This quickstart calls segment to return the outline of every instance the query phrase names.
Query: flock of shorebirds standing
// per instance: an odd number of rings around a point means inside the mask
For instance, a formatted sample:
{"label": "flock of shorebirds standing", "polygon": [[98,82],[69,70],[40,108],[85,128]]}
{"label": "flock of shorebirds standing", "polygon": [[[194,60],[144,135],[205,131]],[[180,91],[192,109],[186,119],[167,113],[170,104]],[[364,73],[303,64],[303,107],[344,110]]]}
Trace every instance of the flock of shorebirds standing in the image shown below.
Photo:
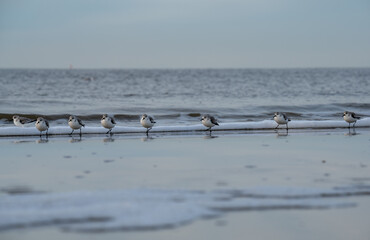
{"label": "flock of shorebirds standing", "polygon": [[[40,132],[41,137],[42,132],[46,131],[46,135],[48,135],[49,123],[47,120],[42,117],[39,117],[35,120],[34,120],[16,115],[13,116],[13,121],[16,126],[22,126],[36,121],[35,126]],[[72,130],[71,135],[73,134],[74,130],[80,130],[79,134],[82,135],[81,128],[86,126],[82,121],[82,120],[73,115],[71,115],[68,120],[68,124]],[[104,114],[101,119],[101,125],[109,131],[105,134],[112,134],[112,130],[116,124],[115,119],[107,114]],[[279,112],[275,112],[273,119],[277,124],[276,129],[281,125],[286,125],[286,129],[288,130],[288,122],[292,120],[284,113]],[[207,127],[206,131],[212,131],[212,127],[219,125],[216,118],[208,114],[202,116],[201,121],[204,126]],[[152,128],[156,122],[152,117],[144,113],[141,117],[140,122],[143,127],[147,129],[146,133],[147,135]],[[354,128],[356,121],[360,119],[355,113],[346,111],[343,114],[343,118],[349,125],[348,127],[350,128],[352,122]]]}

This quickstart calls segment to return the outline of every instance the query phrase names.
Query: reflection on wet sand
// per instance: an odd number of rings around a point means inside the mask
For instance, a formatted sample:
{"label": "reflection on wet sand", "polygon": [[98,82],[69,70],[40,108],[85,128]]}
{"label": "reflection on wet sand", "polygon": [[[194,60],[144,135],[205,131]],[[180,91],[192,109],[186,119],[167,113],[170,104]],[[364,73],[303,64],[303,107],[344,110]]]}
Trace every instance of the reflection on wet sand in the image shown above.
{"label": "reflection on wet sand", "polygon": [[40,139],[36,140],[36,143],[39,143],[37,144],[42,143],[47,143],[49,141],[48,138],[46,138],[44,139],[40,137]]}
{"label": "reflection on wet sand", "polygon": [[72,136],[70,140],[69,138],[69,142],[71,143],[75,143],[83,141],[82,140],[81,135],[77,138],[76,138]]}
{"label": "reflection on wet sand", "polygon": [[208,135],[203,136],[203,139],[212,139],[217,138],[220,136],[215,136],[210,134]]}
{"label": "reflection on wet sand", "polygon": [[116,140],[111,136],[109,137],[107,137],[103,139],[103,142],[107,143],[108,142],[113,142]]}
{"label": "reflection on wet sand", "polygon": [[357,135],[355,128],[351,129],[352,128],[348,128],[348,132],[347,132],[343,135],[348,136],[352,136]]}
{"label": "reflection on wet sand", "polygon": [[276,134],[276,137],[279,137],[288,136],[288,130],[283,130],[279,131],[279,129],[277,129],[275,130]]}
{"label": "reflection on wet sand", "polygon": [[140,139],[142,140],[140,141],[144,142],[153,140],[155,139],[151,136],[149,135]]}

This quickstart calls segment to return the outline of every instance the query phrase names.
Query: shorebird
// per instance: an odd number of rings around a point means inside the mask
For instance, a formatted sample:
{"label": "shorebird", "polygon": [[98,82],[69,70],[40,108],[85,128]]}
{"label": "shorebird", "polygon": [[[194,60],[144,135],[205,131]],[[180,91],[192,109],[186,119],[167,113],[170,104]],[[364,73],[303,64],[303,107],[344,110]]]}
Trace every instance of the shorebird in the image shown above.
{"label": "shorebird", "polygon": [[347,127],[350,128],[350,124],[353,123],[353,127],[355,127],[355,125],[356,121],[360,119],[360,117],[356,116],[354,112],[350,112],[346,111],[343,114],[343,118],[347,123],[348,121],[349,126]]}
{"label": "shorebird", "polygon": [[80,129],[80,135],[82,134],[81,132],[81,128],[86,126],[85,125],[82,121],[80,121],[82,120],[73,115],[72,115],[69,117],[68,124],[72,129],[72,132],[68,135],[72,135],[74,131],[75,130]]}
{"label": "shorebird", "polygon": [[46,136],[48,136],[48,134],[49,122],[43,118],[42,117],[38,117],[35,124],[36,128],[40,131],[40,138],[43,131],[46,131]]}
{"label": "shorebird", "polygon": [[24,127],[25,124],[28,124],[36,121],[37,120],[33,120],[25,117],[21,117],[17,115],[14,115],[13,117],[13,121],[14,125],[20,127]]}
{"label": "shorebird", "polygon": [[148,114],[143,114],[140,120],[141,125],[145,128],[147,128],[146,135],[148,135],[149,131],[150,130],[151,130],[155,123],[156,123],[153,118],[153,117],[146,115]]}
{"label": "shorebird", "polygon": [[275,112],[274,115],[273,119],[274,119],[277,124],[278,124],[276,128],[275,128],[276,130],[279,126],[280,125],[284,125],[285,123],[287,131],[288,129],[288,122],[291,121],[286,115],[286,114],[278,112]]}
{"label": "shorebird", "polygon": [[108,116],[108,114],[104,114],[102,117],[101,121],[101,125],[105,128],[109,129],[109,130],[106,134],[110,133],[112,136],[112,132],[111,132],[114,127],[115,127],[116,123],[113,117]]}
{"label": "shorebird", "polygon": [[219,125],[216,119],[212,116],[208,114],[204,115],[203,115],[201,119],[202,124],[206,127],[208,127],[207,131],[208,130],[209,130],[211,134],[212,129],[210,129],[216,125],[219,126]]}

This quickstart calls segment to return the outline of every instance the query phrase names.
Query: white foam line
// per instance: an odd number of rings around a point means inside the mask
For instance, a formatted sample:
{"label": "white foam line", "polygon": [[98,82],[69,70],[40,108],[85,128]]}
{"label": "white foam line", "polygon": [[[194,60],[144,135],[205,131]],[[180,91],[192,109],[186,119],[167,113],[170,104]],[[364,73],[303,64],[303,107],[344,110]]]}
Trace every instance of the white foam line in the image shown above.
{"label": "white foam line", "polygon": [[[43,225],[62,225],[64,229],[78,231],[100,231],[153,229],[175,227],[199,219],[220,216],[229,211],[252,210],[285,209],[321,209],[344,207],[354,207],[355,203],[342,200],[338,197],[357,193],[367,195],[364,189],[353,186],[334,190],[339,196],[330,198],[322,196],[333,193],[332,189],[325,190],[321,189],[291,188],[281,187],[259,188],[241,190],[207,191],[172,190],[139,189],[127,190],[118,190],[87,192],[86,191],[59,193],[4,195],[0,196],[0,230],[6,230],[23,227],[29,227]],[[253,195],[263,195],[262,199],[240,195],[239,193],[249,193]],[[286,197],[297,196],[292,199]]]}
{"label": "white foam line", "polygon": [[[247,130],[265,130],[274,129],[278,125],[272,120],[263,120],[265,121],[253,122],[244,122],[224,123],[220,123],[220,126],[216,126],[211,129],[214,131],[224,131]],[[341,120],[342,121],[328,120],[317,121],[297,120],[293,120],[288,124],[290,129],[324,129],[343,128],[347,128],[349,124]],[[41,134],[35,127],[19,127],[13,126],[11,127],[4,127],[0,128],[0,136],[33,136]],[[185,132],[204,131],[208,129],[199,123],[195,125],[177,126],[155,126],[150,132]],[[145,133],[146,129],[142,127],[133,127],[117,126],[111,131],[114,133]],[[68,126],[51,126],[49,129],[49,135],[66,135],[70,134],[71,130]],[[81,130],[83,134],[106,134],[107,129],[100,127],[91,127],[87,126]],[[370,127],[370,118],[364,118],[357,121],[356,126],[357,128],[366,127]],[[278,128],[285,129],[286,125],[282,125]],[[78,130],[73,134],[78,134]]]}

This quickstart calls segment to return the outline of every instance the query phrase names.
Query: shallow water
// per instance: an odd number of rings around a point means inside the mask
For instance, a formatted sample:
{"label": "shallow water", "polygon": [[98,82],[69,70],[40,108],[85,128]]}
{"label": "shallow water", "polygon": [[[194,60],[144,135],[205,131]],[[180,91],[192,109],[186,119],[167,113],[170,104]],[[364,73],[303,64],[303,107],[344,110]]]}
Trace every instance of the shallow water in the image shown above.
{"label": "shallow water", "polygon": [[145,112],[151,114],[163,124],[181,124],[198,121],[202,113],[213,113],[222,122],[270,120],[274,111],[286,111],[293,119],[322,120],[340,119],[343,111],[347,110],[356,112],[363,116],[370,116],[370,68],[339,69],[212,69],[150,70],[61,70],[0,69],[0,109],[0,125],[5,126],[10,123],[13,114],[25,115],[32,118],[42,115],[57,125],[65,125],[68,114],[76,114],[90,125],[97,126],[102,113],[113,114],[120,123],[130,126],[138,125],[138,117]]}
{"label": "shallow water", "polygon": [[[360,239],[368,234],[367,228],[359,228],[362,222],[369,220],[366,209],[370,208],[367,199],[370,195],[369,160],[370,133],[367,129],[358,129],[356,133],[344,130],[295,132],[285,135],[269,133],[224,135],[215,133],[213,137],[203,134],[185,136],[153,134],[149,137],[126,136],[118,135],[107,138],[92,136],[79,138],[67,137],[52,137],[48,139],[35,137],[5,138],[0,139],[0,147],[3,157],[0,172],[0,236],[8,236],[18,240],[27,231],[31,235],[45,231],[45,227],[63,230],[54,234],[60,238],[72,236],[76,239],[85,238],[84,234],[99,232],[98,238],[110,238],[115,231],[135,231],[130,236],[134,239],[141,236],[140,232],[161,229],[165,236],[168,232],[164,229],[182,228],[186,225],[202,225],[204,221],[216,222],[211,229],[222,227],[224,231],[232,231],[226,223],[233,220],[234,211],[239,218],[242,212],[265,215],[266,211],[281,210],[279,219],[286,219],[293,210],[308,226],[319,221],[329,229],[336,224],[347,224],[351,228],[357,228]],[[321,221],[321,217],[331,216],[333,211],[342,218],[330,219],[331,223]],[[306,215],[318,212],[320,217],[307,220]],[[318,239],[325,235],[333,237],[337,235],[323,230]],[[243,232],[244,224],[240,223],[234,226],[238,232]],[[345,219],[352,218],[354,213],[358,217],[348,224]],[[156,234],[158,239],[167,239],[162,234]],[[280,220],[274,223],[270,218],[269,222],[279,225]],[[285,234],[287,230],[281,230],[278,234]],[[301,226],[305,232],[310,228]],[[203,238],[192,235],[196,240]]]}

